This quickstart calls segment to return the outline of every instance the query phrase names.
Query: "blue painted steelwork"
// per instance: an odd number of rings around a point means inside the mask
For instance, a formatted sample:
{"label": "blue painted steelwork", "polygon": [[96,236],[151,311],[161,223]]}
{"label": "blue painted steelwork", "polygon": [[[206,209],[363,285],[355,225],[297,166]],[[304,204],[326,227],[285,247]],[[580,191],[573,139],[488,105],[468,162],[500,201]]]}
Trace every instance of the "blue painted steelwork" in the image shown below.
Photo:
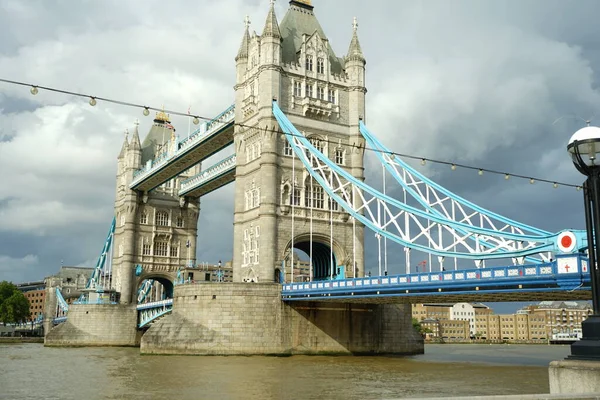
{"label": "blue painted steelwork", "polygon": [[[202,127],[193,132],[190,136],[178,142],[176,149],[168,149],[153,160],[149,160],[142,168],[134,172],[133,180],[130,185],[131,190],[135,188],[162,168],[170,163],[175,161],[210,138],[218,134],[233,125],[235,116],[235,107],[232,105],[210,121],[205,123]],[[224,146],[228,146],[232,143],[225,143]],[[221,150],[215,148],[215,152]],[[215,153],[207,154],[207,157]],[[158,186],[164,182],[155,185]],[[197,160],[198,162],[203,160]]]}
{"label": "blue painted steelwork", "polygon": [[138,304],[137,308],[138,312],[138,328],[142,328],[146,326],[153,321],[159,318],[168,313],[172,312],[173,303],[173,299],[168,299],[164,300],[150,303]]}
{"label": "blue painted steelwork", "polygon": [[60,323],[65,322],[67,319],[67,317],[65,316],[61,317],[57,317],[52,320],[53,324],[56,325]]}
{"label": "blue painted steelwork", "polygon": [[[559,292],[583,290],[589,290],[590,278],[587,259],[581,255],[561,256],[555,261],[549,263],[462,270],[360,278],[332,281],[284,284],[281,297],[285,301],[306,300],[317,301],[323,297],[339,299],[364,298],[373,299],[389,297],[403,297],[460,295],[488,293],[541,292]],[[563,265],[572,264],[567,269],[558,267],[558,261]],[[570,273],[570,268],[575,271]]]}
{"label": "blue painted steelwork", "polygon": [[236,153],[224,159],[219,161],[208,168],[200,172],[200,173],[181,182],[180,187],[179,196],[184,196],[190,192],[197,189],[230,172],[235,171],[236,167]]}
{"label": "blue painted steelwork", "polygon": [[116,217],[114,217],[112,221],[110,229],[106,240],[93,272],[91,276],[86,285],[86,289],[90,288],[94,285],[97,286],[101,281],[102,275],[110,247],[111,247],[112,243],[113,236],[116,224]]}
{"label": "blue painted steelwork", "polygon": [[[406,247],[443,257],[447,256],[474,260],[489,259],[503,259],[511,257],[523,257],[534,254],[556,250],[556,241],[558,234],[522,234],[503,231],[496,231],[452,220],[405,204],[368,186],[337,165],[313,146],[308,139],[297,130],[274,101],[273,112],[289,143],[312,177],[322,186],[329,196],[341,205],[343,209],[374,232]],[[527,247],[514,250],[505,249],[501,252],[496,249],[469,249],[465,243],[471,235],[481,235],[494,238],[528,243]],[[456,236],[455,242],[448,247],[437,246],[431,235],[423,237],[423,231],[437,225],[439,229],[446,228]],[[397,223],[400,216],[412,221],[416,227],[420,227],[421,231],[415,233]],[[468,252],[456,250],[457,244],[464,246]],[[388,217],[385,227],[381,219],[382,213]],[[331,173],[336,177],[334,185],[329,183]],[[458,237],[456,232],[467,232],[466,237]],[[427,244],[415,243],[419,239],[428,240]],[[360,196],[360,201],[353,200],[353,195]]]}
{"label": "blue painted steelwork", "polygon": [[57,305],[61,311],[66,312],[64,313],[68,312],[69,306],[66,302],[59,288],[57,287],[55,290],[56,295],[57,299]]}
{"label": "blue painted steelwork", "polygon": [[[365,139],[368,147],[375,149],[375,154],[385,168],[400,186],[426,210],[443,218],[456,220],[456,218],[472,223],[472,219],[480,214],[481,218],[474,218],[481,224],[487,222],[490,226],[495,227],[494,220],[504,225],[502,229],[518,230],[520,234],[526,231],[541,235],[548,235],[552,233],[507,218],[479,206],[453,193],[417,171],[386,147],[369,131],[362,121],[360,121],[360,132]],[[495,247],[497,243],[489,243],[484,240],[480,240],[480,244],[489,248]],[[525,257],[528,262],[538,263],[542,260],[532,257]],[[433,193],[433,202],[428,202],[428,193]],[[406,181],[407,177],[411,179],[410,183]],[[445,208],[444,203],[451,203]],[[505,249],[497,249],[502,253]],[[424,185],[425,193],[421,192]],[[470,240],[476,240],[472,236]],[[466,232],[459,230],[462,234]]]}
{"label": "blue painted steelwork", "polygon": [[151,290],[154,283],[154,279],[146,279],[140,287],[138,291],[138,297],[137,299],[138,303],[144,303],[145,300],[148,294]]}

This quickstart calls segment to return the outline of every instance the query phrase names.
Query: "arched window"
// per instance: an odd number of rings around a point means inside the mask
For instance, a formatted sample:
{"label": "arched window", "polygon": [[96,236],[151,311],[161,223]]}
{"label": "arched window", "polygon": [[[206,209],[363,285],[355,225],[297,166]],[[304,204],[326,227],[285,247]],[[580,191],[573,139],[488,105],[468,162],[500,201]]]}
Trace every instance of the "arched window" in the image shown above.
{"label": "arched window", "polygon": [[169,224],[169,217],[167,212],[165,211],[158,211],[156,214],[156,225],[159,226],[168,226]]}
{"label": "arched window", "polygon": [[140,223],[143,224],[147,224],[147,213],[144,211],[143,211],[140,216]]}

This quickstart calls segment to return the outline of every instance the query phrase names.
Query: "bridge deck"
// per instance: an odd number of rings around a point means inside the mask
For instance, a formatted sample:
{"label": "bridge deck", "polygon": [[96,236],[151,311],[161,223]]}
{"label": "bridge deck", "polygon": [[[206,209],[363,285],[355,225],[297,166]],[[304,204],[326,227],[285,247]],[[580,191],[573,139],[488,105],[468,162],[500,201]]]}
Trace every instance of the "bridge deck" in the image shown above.
{"label": "bridge deck", "polygon": [[565,272],[559,269],[556,262],[536,265],[527,265],[467,270],[449,271],[402,275],[284,284],[282,292],[282,301],[337,301],[361,303],[405,303],[473,301],[499,302],[508,301],[573,300],[591,299],[589,271],[581,269],[583,256],[572,257],[573,268],[578,265],[576,272]]}
{"label": "bridge deck", "polygon": [[231,107],[214,120],[204,133],[191,136],[189,139],[182,140],[178,145],[178,149],[171,154],[167,152],[152,162],[151,166],[145,167],[135,173],[134,178],[130,186],[131,189],[142,191],[149,191],[180,174],[190,168],[233,143],[234,121],[233,109]]}
{"label": "bridge deck", "polygon": [[199,174],[181,183],[181,188],[179,192],[179,196],[201,197],[230,183],[235,180],[236,160],[236,155],[234,154],[203,171]]}

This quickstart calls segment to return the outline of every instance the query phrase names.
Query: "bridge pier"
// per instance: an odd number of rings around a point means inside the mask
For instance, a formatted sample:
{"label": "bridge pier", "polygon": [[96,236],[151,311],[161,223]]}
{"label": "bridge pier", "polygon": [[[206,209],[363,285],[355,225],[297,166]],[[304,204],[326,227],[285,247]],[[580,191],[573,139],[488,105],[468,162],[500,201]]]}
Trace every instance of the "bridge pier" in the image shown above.
{"label": "bridge pier", "polygon": [[152,325],[141,339],[141,352],[148,354],[246,355],[340,354],[417,354],[423,352],[423,338],[412,328],[410,305],[386,305],[352,304],[340,302],[297,302],[291,305],[281,301],[281,285],[269,283],[253,284],[236,283],[208,284],[202,283],[176,286],[173,304],[173,313],[162,318]]}
{"label": "bridge pier", "polygon": [[46,334],[44,342],[45,346],[136,346],[139,342],[137,328],[137,311],[135,305],[101,304],[70,304],[67,321],[56,326]]}

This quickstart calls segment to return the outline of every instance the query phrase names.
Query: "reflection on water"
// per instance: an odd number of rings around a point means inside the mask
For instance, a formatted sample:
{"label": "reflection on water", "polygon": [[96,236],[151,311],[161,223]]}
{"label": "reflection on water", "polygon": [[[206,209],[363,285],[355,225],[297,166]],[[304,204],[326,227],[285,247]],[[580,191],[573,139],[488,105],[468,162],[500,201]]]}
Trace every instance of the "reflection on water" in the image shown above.
{"label": "reflection on water", "polygon": [[16,345],[0,345],[0,398],[15,399],[161,399],[165,398],[182,399],[381,399],[413,397],[539,393],[548,393],[548,362],[564,358],[569,353],[569,346],[501,345],[426,345],[426,355],[407,357],[332,357],[328,356],[254,357],[140,356],[137,348],[46,348],[38,344],[20,344]]}

